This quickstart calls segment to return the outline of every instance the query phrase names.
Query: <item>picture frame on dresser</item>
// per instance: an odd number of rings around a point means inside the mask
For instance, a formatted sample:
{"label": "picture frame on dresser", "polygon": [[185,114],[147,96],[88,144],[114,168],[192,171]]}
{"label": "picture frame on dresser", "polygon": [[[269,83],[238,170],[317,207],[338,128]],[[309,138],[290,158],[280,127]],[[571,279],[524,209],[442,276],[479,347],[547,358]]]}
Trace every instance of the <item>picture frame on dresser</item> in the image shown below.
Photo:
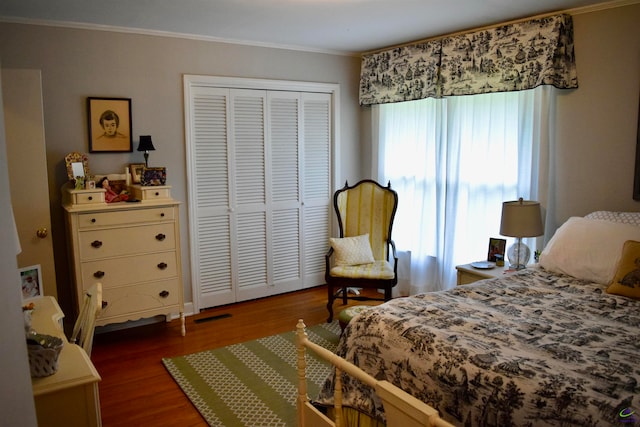
{"label": "picture frame on dresser", "polygon": [[133,152],[132,135],[131,98],[109,98],[87,97],[87,104],[88,136],[90,153],[129,152]]}
{"label": "picture frame on dresser", "polygon": [[43,295],[42,286],[42,277],[41,264],[20,268],[19,271],[23,300]]}
{"label": "picture frame on dresser", "polygon": [[79,176],[85,178],[90,176],[88,161],[88,156],[85,154],[77,152],[70,152],[65,157],[65,164],[68,176],[68,180],[75,183],[75,179]]}
{"label": "picture frame on dresser", "polygon": [[155,167],[149,168],[145,167],[142,172],[141,181],[141,186],[164,186],[166,183],[166,167]]}
{"label": "picture frame on dresser", "polygon": [[131,176],[131,183],[134,184],[140,184],[143,171],[145,167],[145,163],[131,163],[133,164],[129,164],[129,172]]}

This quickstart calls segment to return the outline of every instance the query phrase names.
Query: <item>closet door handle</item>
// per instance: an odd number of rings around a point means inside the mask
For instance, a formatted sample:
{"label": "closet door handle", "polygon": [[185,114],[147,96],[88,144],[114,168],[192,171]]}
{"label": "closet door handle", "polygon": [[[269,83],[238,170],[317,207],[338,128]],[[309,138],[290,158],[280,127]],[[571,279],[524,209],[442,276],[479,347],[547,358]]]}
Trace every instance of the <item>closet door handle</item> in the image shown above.
{"label": "closet door handle", "polygon": [[164,290],[163,291],[159,293],[159,296],[163,298],[164,298],[168,297],[170,293],[168,291]]}
{"label": "closet door handle", "polygon": [[164,234],[160,233],[155,236],[155,237],[158,241],[162,241],[165,240],[166,236]]}
{"label": "closet door handle", "polygon": [[99,279],[104,277],[105,276],[105,272],[101,271],[95,271],[93,275],[94,277]]}
{"label": "closet door handle", "polygon": [[94,248],[99,248],[101,247],[103,243],[100,241],[96,240],[92,242],[91,245]]}
{"label": "closet door handle", "polygon": [[166,263],[162,262],[158,264],[157,267],[162,270],[166,269],[169,266]]}

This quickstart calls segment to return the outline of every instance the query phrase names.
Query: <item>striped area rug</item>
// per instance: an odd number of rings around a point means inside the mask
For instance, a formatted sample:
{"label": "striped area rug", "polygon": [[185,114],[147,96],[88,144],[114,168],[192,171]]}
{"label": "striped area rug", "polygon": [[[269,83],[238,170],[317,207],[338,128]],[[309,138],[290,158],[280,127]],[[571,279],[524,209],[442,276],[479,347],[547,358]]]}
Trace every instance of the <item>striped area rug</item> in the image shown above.
{"label": "striped area rug", "polygon": [[[296,406],[297,384],[295,332],[291,331],[235,345],[178,357],[161,359],[164,365],[173,378],[210,426],[248,426],[255,427],[296,426]],[[329,365],[307,352],[307,377],[308,395],[312,398],[316,396],[330,371]],[[307,328],[307,333],[310,340],[334,352],[339,339],[340,329],[338,323],[334,321]]]}

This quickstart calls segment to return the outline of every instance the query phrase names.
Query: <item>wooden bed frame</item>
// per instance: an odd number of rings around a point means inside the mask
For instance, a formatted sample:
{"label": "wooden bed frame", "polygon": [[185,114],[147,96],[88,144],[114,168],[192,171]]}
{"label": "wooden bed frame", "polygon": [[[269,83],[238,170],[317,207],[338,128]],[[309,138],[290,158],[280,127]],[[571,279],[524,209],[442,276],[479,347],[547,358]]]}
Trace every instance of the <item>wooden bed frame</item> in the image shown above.
{"label": "wooden bed frame", "polygon": [[[344,426],[342,418],[342,394],[341,377],[342,371],[374,389],[382,401],[387,419],[386,424],[390,427],[454,427],[453,425],[441,419],[437,410],[400,389],[387,381],[379,381],[369,375],[356,366],[350,363],[328,350],[308,340],[304,323],[301,318],[296,325],[296,335],[298,386],[297,409],[299,427],[322,427],[331,426],[340,427]],[[312,351],[336,367],[336,384],[334,395],[336,418],[334,422],[311,404],[307,394],[306,371],[306,348]]]}

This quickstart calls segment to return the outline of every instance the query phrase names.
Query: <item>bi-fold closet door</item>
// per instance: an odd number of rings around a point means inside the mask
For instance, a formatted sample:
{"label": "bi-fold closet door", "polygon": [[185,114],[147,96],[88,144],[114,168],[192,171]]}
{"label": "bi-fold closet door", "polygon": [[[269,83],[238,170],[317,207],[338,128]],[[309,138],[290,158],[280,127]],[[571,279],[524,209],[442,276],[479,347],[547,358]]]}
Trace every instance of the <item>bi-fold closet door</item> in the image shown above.
{"label": "bi-fold closet door", "polygon": [[331,94],[302,92],[191,86],[189,95],[187,141],[189,190],[190,196],[189,215],[192,280],[198,309],[267,296],[324,284],[323,255],[327,248],[330,224],[332,111]]}

